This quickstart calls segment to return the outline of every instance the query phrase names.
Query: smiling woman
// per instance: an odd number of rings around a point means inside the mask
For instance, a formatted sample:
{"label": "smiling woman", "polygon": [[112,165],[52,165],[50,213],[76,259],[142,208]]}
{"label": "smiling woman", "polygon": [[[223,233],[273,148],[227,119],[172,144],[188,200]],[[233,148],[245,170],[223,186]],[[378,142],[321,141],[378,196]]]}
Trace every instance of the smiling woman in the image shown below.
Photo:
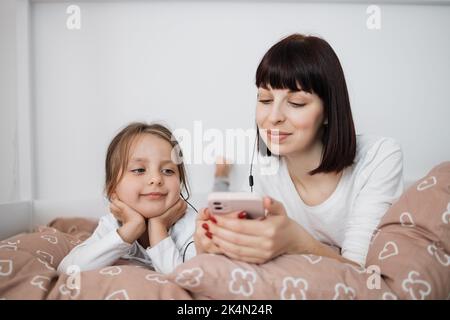
{"label": "smiling woman", "polygon": [[[198,252],[221,252],[230,257],[248,262],[261,263],[286,253],[312,254],[331,257],[344,262],[364,265],[372,233],[391,204],[398,199],[403,190],[403,169],[401,148],[395,141],[389,138],[356,135],[345,78],[339,59],[330,45],[324,40],[317,37],[294,34],[275,44],[264,56],[256,71],[256,84],[258,91],[256,110],[256,121],[258,132],[258,148],[261,157],[271,156],[277,171],[270,175],[255,167],[254,186],[257,193],[267,196],[264,204],[268,214],[265,220],[239,220],[234,218],[246,216],[241,213],[232,213],[229,217],[213,216],[205,208],[198,217],[204,220],[197,223],[196,242]],[[339,247],[338,252],[330,247]]]}

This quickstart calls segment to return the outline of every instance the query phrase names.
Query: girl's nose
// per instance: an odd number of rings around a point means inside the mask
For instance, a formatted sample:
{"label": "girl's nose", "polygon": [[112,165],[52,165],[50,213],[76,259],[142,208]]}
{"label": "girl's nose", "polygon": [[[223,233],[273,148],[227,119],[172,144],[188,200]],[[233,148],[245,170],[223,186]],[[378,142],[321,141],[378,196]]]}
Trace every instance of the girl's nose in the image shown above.
{"label": "girl's nose", "polygon": [[162,180],[160,175],[152,175],[149,180],[148,183],[150,185],[162,185]]}

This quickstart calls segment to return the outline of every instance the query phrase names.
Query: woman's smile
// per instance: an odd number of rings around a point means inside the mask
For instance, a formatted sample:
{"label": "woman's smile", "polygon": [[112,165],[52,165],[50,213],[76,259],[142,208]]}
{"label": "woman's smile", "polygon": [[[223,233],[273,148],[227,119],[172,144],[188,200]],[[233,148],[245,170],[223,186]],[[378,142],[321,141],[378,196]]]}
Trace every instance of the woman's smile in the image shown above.
{"label": "woman's smile", "polygon": [[278,130],[272,130],[268,129],[267,132],[267,136],[270,141],[277,143],[281,143],[289,137],[292,133],[285,132]]}

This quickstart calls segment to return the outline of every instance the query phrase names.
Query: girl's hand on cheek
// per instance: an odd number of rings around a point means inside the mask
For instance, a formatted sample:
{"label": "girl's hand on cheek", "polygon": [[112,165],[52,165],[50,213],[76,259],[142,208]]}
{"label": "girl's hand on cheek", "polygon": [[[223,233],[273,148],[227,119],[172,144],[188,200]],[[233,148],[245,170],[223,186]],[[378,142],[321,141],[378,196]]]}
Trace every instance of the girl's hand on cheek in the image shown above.
{"label": "girl's hand on cheek", "polygon": [[110,205],[110,211],[114,216],[122,225],[117,231],[121,237],[125,242],[131,243],[138,239],[146,229],[146,225],[144,217],[139,213],[118,199],[117,195],[113,194]]}
{"label": "girl's hand on cheek", "polygon": [[186,212],[187,206],[186,202],[180,197],[175,203],[159,216],[149,219],[150,222],[149,226],[157,224],[167,230],[174,225],[177,221],[183,217]]}
{"label": "girl's hand on cheek", "polygon": [[149,238],[149,242],[152,247],[156,245],[168,236],[168,231],[170,227],[183,217],[186,211],[187,207],[186,202],[180,198],[179,198],[176,203],[169,208],[159,216],[149,219],[148,228],[147,230]]}

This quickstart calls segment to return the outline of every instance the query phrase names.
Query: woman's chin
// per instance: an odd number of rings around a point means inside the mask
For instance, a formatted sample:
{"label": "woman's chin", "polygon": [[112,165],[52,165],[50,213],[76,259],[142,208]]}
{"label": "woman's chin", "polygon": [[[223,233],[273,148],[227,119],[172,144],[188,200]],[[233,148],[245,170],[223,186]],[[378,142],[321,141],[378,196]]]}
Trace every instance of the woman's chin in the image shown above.
{"label": "woman's chin", "polygon": [[288,147],[290,146],[286,146],[273,143],[269,147],[269,149],[272,155],[277,156],[284,156],[292,152],[291,148]]}

